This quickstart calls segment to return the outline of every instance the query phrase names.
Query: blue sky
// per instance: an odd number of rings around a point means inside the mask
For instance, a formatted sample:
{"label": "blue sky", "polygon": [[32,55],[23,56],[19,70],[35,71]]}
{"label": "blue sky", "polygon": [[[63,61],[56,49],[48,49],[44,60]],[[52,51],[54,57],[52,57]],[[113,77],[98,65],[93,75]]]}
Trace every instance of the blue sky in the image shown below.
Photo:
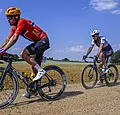
{"label": "blue sky", "polygon": [[[50,44],[51,48],[45,52],[45,56],[49,57],[53,57],[55,59],[62,59],[66,57],[70,59],[71,60],[81,60],[83,55],[85,54],[87,50],[91,43],[92,39],[90,35],[90,32],[95,29],[99,29],[102,36],[103,34],[109,42],[113,47],[114,51],[120,49],[120,35],[119,37],[120,29],[120,0],[36,0],[32,1],[28,0],[19,0],[21,1],[13,0],[1,0],[0,7],[0,44],[3,42],[8,35],[11,27],[8,23],[4,14],[6,8],[13,6],[18,7],[21,11],[22,14],[21,17],[32,20],[44,30],[48,35],[50,40]],[[16,44],[10,49],[9,48],[8,52],[15,53],[19,54],[20,51],[29,44],[32,43],[21,37],[20,37]],[[90,55],[95,55],[97,51],[97,50],[96,46]]]}

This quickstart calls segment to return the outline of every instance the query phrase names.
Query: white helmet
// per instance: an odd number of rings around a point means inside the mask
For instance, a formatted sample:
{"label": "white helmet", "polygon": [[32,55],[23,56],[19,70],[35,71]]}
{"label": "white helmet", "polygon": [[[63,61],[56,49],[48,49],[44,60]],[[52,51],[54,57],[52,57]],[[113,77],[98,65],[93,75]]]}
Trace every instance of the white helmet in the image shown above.
{"label": "white helmet", "polygon": [[94,30],[90,33],[91,35],[92,36],[93,36],[100,33],[99,30]]}

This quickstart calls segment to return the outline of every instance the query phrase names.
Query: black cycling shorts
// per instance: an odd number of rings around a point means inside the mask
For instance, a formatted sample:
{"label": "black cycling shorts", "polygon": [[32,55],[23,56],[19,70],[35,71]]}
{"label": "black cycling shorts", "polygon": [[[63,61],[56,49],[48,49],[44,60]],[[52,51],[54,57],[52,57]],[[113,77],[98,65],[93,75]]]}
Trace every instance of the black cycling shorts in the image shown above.
{"label": "black cycling shorts", "polygon": [[113,49],[109,49],[111,50],[105,50],[101,52],[106,56],[110,56],[113,55],[114,52]]}
{"label": "black cycling shorts", "polygon": [[49,39],[47,38],[42,38],[44,39],[39,40],[41,41],[35,42],[27,46],[26,49],[29,51],[30,55],[36,55],[35,58],[36,62],[40,65],[41,65],[41,61],[42,61],[43,54],[45,51],[46,50],[50,48],[49,45]]}

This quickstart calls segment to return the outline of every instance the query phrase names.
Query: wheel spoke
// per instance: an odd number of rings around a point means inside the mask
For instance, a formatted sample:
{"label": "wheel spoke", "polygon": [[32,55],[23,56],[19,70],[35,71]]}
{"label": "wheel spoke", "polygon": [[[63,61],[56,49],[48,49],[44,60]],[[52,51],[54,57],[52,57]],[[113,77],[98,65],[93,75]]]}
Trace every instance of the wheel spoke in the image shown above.
{"label": "wheel spoke", "polygon": [[81,76],[81,80],[83,87],[87,89],[92,88],[94,87],[97,82],[97,72],[93,67],[93,65],[87,65],[83,70]]}
{"label": "wheel spoke", "polygon": [[110,85],[111,83],[111,85],[116,83],[118,79],[118,71],[117,67],[113,64],[109,64],[111,65],[108,65],[109,70],[108,71],[106,74],[105,80],[108,85]]}
{"label": "wheel spoke", "polygon": [[[18,87],[16,87],[16,82],[17,82],[13,76],[12,78],[12,75],[8,72],[5,77],[4,82],[3,80],[3,84],[0,91],[0,108],[2,108],[6,107],[13,102],[14,99],[16,98],[18,90]],[[0,77],[1,77],[3,70],[2,68],[2,71],[0,67]]]}
{"label": "wheel spoke", "polygon": [[47,74],[43,76],[41,80],[40,79],[40,84],[41,86],[47,83],[51,84],[50,85],[39,90],[40,95],[44,98],[47,99],[55,99],[61,95],[64,91],[66,84],[66,79],[64,73],[59,67],[55,66],[48,66],[46,69]]}

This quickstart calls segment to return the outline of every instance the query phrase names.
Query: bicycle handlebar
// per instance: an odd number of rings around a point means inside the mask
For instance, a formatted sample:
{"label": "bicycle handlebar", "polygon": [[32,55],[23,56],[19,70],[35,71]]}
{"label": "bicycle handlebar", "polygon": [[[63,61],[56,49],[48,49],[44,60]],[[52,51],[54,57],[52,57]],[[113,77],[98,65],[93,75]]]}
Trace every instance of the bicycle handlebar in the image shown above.
{"label": "bicycle handlebar", "polygon": [[[95,62],[100,63],[100,59],[99,61],[98,58],[94,59],[96,58],[89,56],[91,57],[85,57],[88,58],[93,59],[93,61],[97,61]],[[86,59],[83,59],[87,64],[88,62]]]}
{"label": "bicycle handlebar", "polygon": [[20,57],[16,54],[5,53],[1,55],[0,58],[1,59],[5,61],[6,62],[12,62],[14,60],[18,59]]}

